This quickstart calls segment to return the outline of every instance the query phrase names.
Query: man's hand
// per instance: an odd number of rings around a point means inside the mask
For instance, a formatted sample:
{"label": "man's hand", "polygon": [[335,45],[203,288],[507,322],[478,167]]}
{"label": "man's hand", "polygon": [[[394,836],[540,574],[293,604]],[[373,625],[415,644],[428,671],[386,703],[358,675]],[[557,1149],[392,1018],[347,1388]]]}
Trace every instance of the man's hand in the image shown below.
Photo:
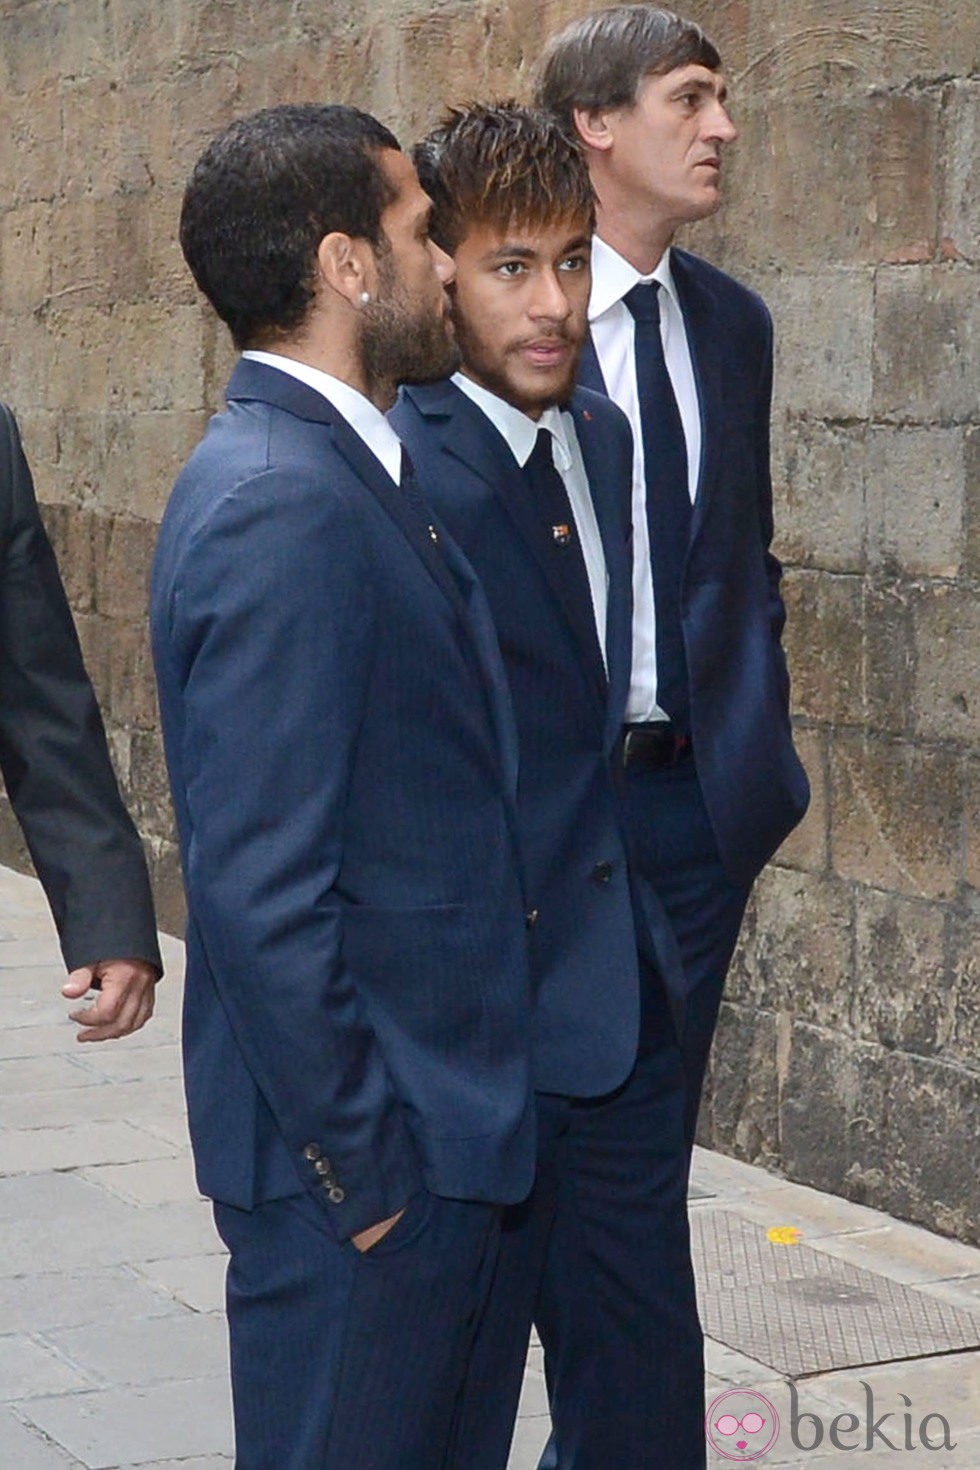
{"label": "man's hand", "polygon": [[357,1249],[363,1253],[367,1251],[384,1237],[404,1214],[404,1208],[392,1216],[369,1227],[363,1231],[351,1237],[352,1242]]}
{"label": "man's hand", "polygon": [[78,999],[86,994],[97,979],[101,990],[92,1005],[69,1012],[70,1019],[82,1026],[76,1037],[79,1042],[98,1041],[127,1035],[143,1026],[153,1012],[157,970],[145,961],[132,959],[116,959],[103,961],[71,971],[61,993],[68,999]]}

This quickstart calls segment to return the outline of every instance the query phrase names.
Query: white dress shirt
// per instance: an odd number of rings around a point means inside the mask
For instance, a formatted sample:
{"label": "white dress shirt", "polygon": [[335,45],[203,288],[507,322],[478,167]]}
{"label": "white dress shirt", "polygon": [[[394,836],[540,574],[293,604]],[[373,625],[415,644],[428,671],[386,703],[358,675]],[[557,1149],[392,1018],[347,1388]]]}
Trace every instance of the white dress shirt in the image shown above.
{"label": "white dress shirt", "polygon": [[599,528],[572,416],[554,406],[545,409],[537,421],[461,373],[455,373],[452,380],[486,415],[508,445],[518,465],[523,468],[532,454],[540,428],[551,433],[553,461],[567,492],[585,564],[591,596],[599,646],[605,666],[608,576]]}
{"label": "white dress shirt", "polygon": [[598,360],[609,395],[628,416],[634,436],[633,494],[633,662],[626,717],[629,722],[667,720],[667,715],[657,703],[656,632],[651,555],[647,514],[643,443],[634,359],[634,319],[621,298],[637,283],[659,282],[660,325],[666,363],[681,417],[687,452],[689,493],[693,504],[696,495],[701,461],[702,437],[699,402],[688,340],[667,250],[652,274],[643,275],[608,244],[595,235],[592,252],[592,284],[589,308],[590,326]]}
{"label": "white dress shirt", "polygon": [[387,419],[373,403],[352,386],[312,366],[278,354],[256,350],[246,350],[241,357],[275,368],[292,376],[318,392],[330,402],[379,461],[396,485],[401,483],[402,445]]}

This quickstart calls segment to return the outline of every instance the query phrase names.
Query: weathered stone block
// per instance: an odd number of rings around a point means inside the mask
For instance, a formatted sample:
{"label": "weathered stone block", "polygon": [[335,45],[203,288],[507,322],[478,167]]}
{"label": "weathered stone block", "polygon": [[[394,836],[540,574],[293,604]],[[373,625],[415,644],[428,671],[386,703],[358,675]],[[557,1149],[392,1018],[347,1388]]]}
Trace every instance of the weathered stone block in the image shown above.
{"label": "weathered stone block", "polygon": [[208,417],[204,411],[163,410],[132,413],[117,411],[106,415],[104,460],[101,469],[99,504],[107,510],[117,510],[142,519],[158,522],[179,470],[201,437]]}
{"label": "weathered stone block", "polygon": [[96,570],[91,514],[70,505],[56,505],[43,508],[43,518],[56,555],[62,580],[69,602],[73,609],[87,612],[92,610]]}
{"label": "weathered stone block", "polygon": [[940,221],[940,234],[949,240],[959,256],[975,262],[980,258],[980,181],[976,163],[980,150],[980,81],[961,80],[951,83],[946,91],[944,113],[944,175]]}
{"label": "weathered stone block", "polygon": [[94,529],[99,549],[95,567],[95,609],[108,618],[123,620],[146,614],[150,571],[157,529],[153,523],[130,516],[100,517]]}
{"label": "weathered stone block", "polygon": [[976,352],[980,309],[975,277],[965,265],[891,267],[878,273],[875,308],[873,412],[877,418],[918,423],[956,423],[974,419],[977,409]]}
{"label": "weathered stone block", "polygon": [[934,1227],[976,1241],[980,1229],[980,1131],[976,1126],[980,1100],[980,1076],[958,1067],[848,1041],[808,1026],[793,1025],[788,1076],[782,1092],[781,1115],[784,1166],[789,1176],[886,1210],[904,1219],[933,1222]]}
{"label": "weathered stone block", "polygon": [[753,1163],[772,1167],[778,1159],[778,1090],[776,1020],[772,1014],[724,1002],[721,1008],[711,1062],[699,1115],[698,1140],[704,1147],[722,1147]]}
{"label": "weathered stone block", "polygon": [[4,207],[13,208],[26,203],[51,200],[59,177],[62,143],[62,109],[59,80],[53,77],[49,82],[37,84],[27,95],[15,95],[4,88],[0,104],[0,119],[11,155],[17,159],[17,167],[4,170]]}
{"label": "weathered stone block", "polygon": [[866,432],[863,426],[843,427],[795,415],[778,415],[774,426],[773,457],[776,530],[775,544],[778,554],[793,564],[839,572],[858,572],[864,567],[865,514]]}
{"label": "weathered stone block", "polygon": [[[980,17],[970,4],[958,6],[954,14],[935,8],[925,0],[824,0],[818,7],[795,0],[766,0],[766,4],[749,3],[748,66],[752,88],[777,97],[798,97],[801,107],[818,95],[833,92],[847,95],[884,85],[904,85],[910,78],[927,79],[975,72],[980,56]],[[703,20],[711,33],[711,12]]]}
{"label": "weathered stone block", "polygon": [[820,722],[860,723],[862,707],[863,634],[862,629],[862,584],[859,577],[831,575],[792,569],[783,578],[783,592],[788,614],[784,642],[793,678],[792,695],[794,711]]}
{"label": "weathered stone block", "polygon": [[907,576],[956,577],[963,558],[963,514],[965,490],[965,457],[963,431],[957,428],[872,428],[868,438],[867,505],[869,562],[894,572],[900,569]]}
{"label": "weathered stone block", "polygon": [[939,89],[917,94],[817,92],[803,108],[798,94],[782,98],[755,92],[737,111],[741,138],[724,152],[727,207],[712,228],[711,252],[727,237],[730,257],[764,267],[777,262],[808,270],[879,262],[915,243],[930,259],[936,249],[938,204],[935,174],[940,95]]}
{"label": "weathered stone block", "polygon": [[891,1049],[931,1056],[942,1050],[949,1032],[950,1001],[945,962],[945,907],[939,904],[897,897],[859,886],[856,892],[855,965],[849,989],[851,1004],[848,1032],[861,1041],[874,1042]]}
{"label": "weathered stone block", "polygon": [[964,780],[965,784],[965,811],[966,845],[964,879],[975,891],[980,892],[980,760],[970,759],[965,762]]}
{"label": "weathered stone block", "polygon": [[952,740],[976,746],[980,739],[980,606],[975,591],[967,584],[957,587],[938,584],[917,589],[913,596],[916,660],[914,706],[916,731],[927,739]]}
{"label": "weathered stone block", "polygon": [[850,732],[836,732],[831,738],[831,853],[834,870],[843,877],[898,893],[936,899],[954,895],[958,877],[962,809],[962,791],[959,758],[949,750],[916,746],[908,742]]}
{"label": "weathered stone block", "polygon": [[155,729],[134,731],[130,741],[129,767],[130,771],[129,788],[132,793],[132,812],[141,830],[152,836],[174,840],[174,823],[167,772],[160,733]]}
{"label": "weathered stone block", "polygon": [[775,861],[778,865],[813,873],[825,873],[828,864],[829,833],[827,731],[797,727],[794,733],[795,744],[810,781],[811,791],[810,806],[802,822],[784,842],[776,854]]}
{"label": "weathered stone block", "polygon": [[951,984],[951,1036],[944,1050],[944,1059],[962,1064],[976,1071],[980,1062],[980,911],[975,901],[951,912],[948,919],[949,939],[949,960]]}
{"label": "weathered stone block", "polygon": [[853,895],[850,886],[833,877],[826,878],[770,866],[761,876],[757,886],[754,946],[757,978],[754,999],[757,1005],[841,1030],[847,1023],[852,966]]}
{"label": "weathered stone block", "polygon": [[115,325],[108,311],[87,307],[71,307],[63,304],[49,313],[47,323],[50,335],[48,368],[44,375],[48,388],[48,401],[51,406],[72,414],[97,413],[104,409],[111,390],[110,364]]}
{"label": "weathered stone block", "polygon": [[965,441],[964,545],[965,573],[976,580],[980,580],[980,427],[973,426],[966,431]]}
{"label": "weathered stone block", "polygon": [[874,278],[869,268],[772,276],[761,272],[754,281],[772,309],[775,325],[776,375],[776,403],[782,408],[816,418],[855,420],[866,418],[870,409],[872,382],[871,369]]}
{"label": "weathered stone block", "polygon": [[131,411],[160,410],[192,410],[200,408],[204,344],[203,315],[198,307],[162,307],[151,301],[130,305],[123,304],[113,310],[107,346],[110,356],[108,374],[108,400],[113,408]]}
{"label": "weathered stone block", "polygon": [[0,276],[6,309],[12,313],[33,312],[46,301],[51,287],[51,248],[50,207],[44,203],[29,203],[0,215]]}
{"label": "weathered stone block", "polygon": [[864,588],[863,620],[865,639],[864,679],[865,693],[864,723],[867,729],[899,735],[910,733],[913,722],[915,661],[914,652],[912,594],[909,584],[902,580],[888,581],[868,580]]}

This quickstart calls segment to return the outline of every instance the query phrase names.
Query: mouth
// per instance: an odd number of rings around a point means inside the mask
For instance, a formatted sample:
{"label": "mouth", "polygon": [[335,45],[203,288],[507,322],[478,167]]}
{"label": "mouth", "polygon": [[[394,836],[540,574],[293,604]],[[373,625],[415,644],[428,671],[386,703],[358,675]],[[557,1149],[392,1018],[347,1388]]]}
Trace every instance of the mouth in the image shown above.
{"label": "mouth", "polygon": [[520,344],[517,350],[532,366],[546,368],[564,366],[573,354],[573,344],[566,338],[547,337]]}
{"label": "mouth", "polygon": [[700,160],[696,166],[701,167],[708,167],[716,172],[720,172],[721,161],[717,156]]}

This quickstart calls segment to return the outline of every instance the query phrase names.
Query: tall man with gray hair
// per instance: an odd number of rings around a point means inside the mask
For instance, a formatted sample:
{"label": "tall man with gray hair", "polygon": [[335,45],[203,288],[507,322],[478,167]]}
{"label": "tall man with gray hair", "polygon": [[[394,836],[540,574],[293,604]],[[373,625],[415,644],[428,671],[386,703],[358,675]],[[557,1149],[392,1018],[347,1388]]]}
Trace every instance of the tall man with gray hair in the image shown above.
{"label": "tall man with gray hair", "polygon": [[[772,322],[761,298],[700,258],[673,245],[676,230],[718,209],[723,152],[736,138],[718,51],[698,25],[652,5],[624,5],[582,17],[552,39],[541,62],[537,100],[578,137],[587,157],[598,206],[589,309],[590,332],[578,371],[581,384],[607,392],[627,414],[633,428],[633,657],[621,756],[621,807],[638,901],[648,898],[651,929],[667,923],[679,952],[687,999],[681,1040],[686,1078],[687,1144],[693,1144],[699,1100],[724,982],[753,880],[803,814],[809,798],[807,779],[793,747],[788,713],[789,681],[780,641],[786,613],[780,593],[781,566],[770,550],[773,528],[769,454]],[[543,1337],[552,1344],[549,1378],[552,1394],[567,1400],[583,1388],[568,1375],[587,1372],[588,1355],[567,1349],[592,1329],[570,1309],[578,1290],[557,1253],[551,1253],[537,1313]],[[703,1464],[703,1449],[680,1448],[671,1435],[671,1447],[651,1444],[645,1465],[691,1470]],[[542,1463],[578,1470],[580,1460],[551,1445]],[[637,1237],[631,1246],[638,1262],[651,1248]]]}

